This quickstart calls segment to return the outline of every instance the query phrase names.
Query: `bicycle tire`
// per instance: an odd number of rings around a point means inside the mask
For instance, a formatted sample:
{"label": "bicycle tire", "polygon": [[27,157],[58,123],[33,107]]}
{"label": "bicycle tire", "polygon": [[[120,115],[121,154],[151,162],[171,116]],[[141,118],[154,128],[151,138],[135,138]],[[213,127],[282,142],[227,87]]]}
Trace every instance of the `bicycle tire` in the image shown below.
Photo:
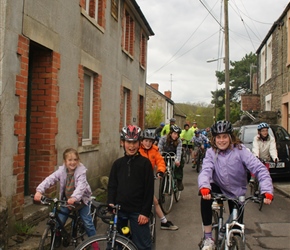
{"label": "bicycle tire", "polygon": [[49,225],[48,224],[44,231],[41,238],[38,249],[41,250],[53,250],[54,248],[53,243],[54,245],[55,235],[53,228]]}
{"label": "bicycle tire", "polygon": [[151,249],[154,250],[156,247],[156,219],[155,207],[153,207],[151,213],[150,211],[149,219],[150,235],[151,235],[152,247]]}
{"label": "bicycle tire", "polygon": [[174,180],[174,187],[175,185],[174,190],[174,197],[176,202],[178,202],[180,199],[181,195],[181,191],[179,189],[178,191],[177,184],[177,180]]}
{"label": "bicycle tire", "polygon": [[217,245],[219,240],[218,238],[219,236],[218,221],[218,212],[216,210],[212,210],[212,237],[214,241],[214,243],[215,241]]}
{"label": "bicycle tire", "polygon": [[199,152],[198,158],[196,164],[196,172],[199,173],[201,169],[201,157]]}
{"label": "bicycle tire", "polygon": [[166,171],[163,177],[160,181],[159,190],[159,203],[162,210],[164,214],[168,214],[171,211],[173,203],[173,194],[172,185],[171,180],[172,182],[171,176],[168,175],[168,171],[167,173]]}
{"label": "bicycle tire", "polygon": [[86,233],[83,221],[82,220],[79,216],[77,219],[76,230],[75,228],[76,235],[74,235],[74,245],[75,247],[81,242],[79,241],[84,241],[84,237]]}
{"label": "bicycle tire", "polygon": [[187,148],[185,154],[185,162],[188,164],[190,160],[190,153],[189,148]]}
{"label": "bicycle tire", "polygon": [[[110,240],[109,240],[107,235],[96,235],[98,236],[93,236],[88,238],[75,248],[75,250],[94,249],[92,245],[93,243],[98,242],[99,248],[101,250],[110,249],[114,249],[109,246],[107,245],[110,244]],[[117,235],[116,237],[116,241],[114,242],[118,243],[118,250],[138,250],[138,249],[135,245],[130,239],[120,235]]]}
{"label": "bicycle tire", "polygon": [[[245,244],[242,239],[240,235],[235,235],[232,237],[231,246],[230,245],[229,250],[245,250]],[[224,249],[226,248],[221,248]]]}

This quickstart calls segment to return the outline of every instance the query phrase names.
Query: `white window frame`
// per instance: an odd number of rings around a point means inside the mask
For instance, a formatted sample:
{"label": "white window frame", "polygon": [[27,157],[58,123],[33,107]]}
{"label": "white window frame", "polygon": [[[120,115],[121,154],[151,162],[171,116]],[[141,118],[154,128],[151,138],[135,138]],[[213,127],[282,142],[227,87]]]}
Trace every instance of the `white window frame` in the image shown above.
{"label": "white window frame", "polygon": [[265,66],[266,54],[265,47],[263,47],[261,51],[261,59],[260,57],[261,61],[260,72],[261,76],[260,74],[261,78],[260,76],[261,82],[260,80],[260,85],[263,85],[265,82]]}
{"label": "white window frame", "polygon": [[89,6],[90,0],[86,0],[85,5],[85,10],[89,15]]}
{"label": "white window frame", "polygon": [[[83,112],[82,129],[83,127],[82,140],[82,145],[91,145],[92,143],[92,131],[93,121],[92,123],[93,115],[93,86],[94,76],[92,72],[86,71],[85,70],[84,77],[84,93]],[[85,105],[87,104],[87,99],[86,92],[85,94],[87,82],[85,80],[87,75],[90,79],[89,85],[89,89],[90,93],[89,94],[89,98],[88,105],[89,105],[88,109],[89,109],[88,113],[89,113],[87,117],[83,117],[85,116],[86,109]],[[84,138],[84,134],[85,130],[84,129],[84,119],[87,118],[88,126],[88,134],[87,138]]]}
{"label": "white window frame", "polygon": [[265,111],[271,111],[271,106],[272,94],[271,93],[265,96]]}
{"label": "white window frame", "polygon": [[126,124],[127,120],[127,114],[128,106],[127,108],[128,100],[128,94],[129,90],[126,88],[124,88],[123,91],[123,125],[124,127],[128,125]]}
{"label": "white window frame", "polygon": [[266,77],[266,81],[270,79],[272,75],[272,37],[271,35],[267,42],[267,55],[266,64],[267,66],[266,71],[267,69]]}
{"label": "white window frame", "polygon": [[98,24],[98,12],[99,0],[95,0],[95,17],[94,17]]}

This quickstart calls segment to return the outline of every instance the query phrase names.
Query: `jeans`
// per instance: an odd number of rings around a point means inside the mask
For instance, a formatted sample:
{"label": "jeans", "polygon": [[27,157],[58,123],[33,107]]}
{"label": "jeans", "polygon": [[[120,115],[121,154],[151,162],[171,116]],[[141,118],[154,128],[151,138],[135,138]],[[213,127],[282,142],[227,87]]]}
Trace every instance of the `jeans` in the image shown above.
{"label": "jeans", "polygon": [[[84,224],[85,229],[87,234],[89,237],[95,235],[96,235],[96,230],[92,220],[91,213],[90,215],[91,209],[91,205],[90,203],[87,205],[85,205],[78,211],[81,218]],[[58,214],[58,215],[63,224],[65,223],[68,218],[68,214],[69,215],[71,211],[67,208],[65,207],[61,207],[61,211],[63,212]]]}
{"label": "jeans", "polygon": [[130,212],[132,213],[127,212],[119,211],[118,216],[119,214],[119,220],[122,221],[123,226],[124,226],[124,222],[125,220],[127,225],[128,223],[128,219],[130,223],[131,234],[133,243],[137,246],[138,250],[151,250],[151,243],[152,245],[151,238],[149,225],[149,221],[147,224],[141,225],[138,224],[138,218],[140,214],[135,212],[136,213]]}

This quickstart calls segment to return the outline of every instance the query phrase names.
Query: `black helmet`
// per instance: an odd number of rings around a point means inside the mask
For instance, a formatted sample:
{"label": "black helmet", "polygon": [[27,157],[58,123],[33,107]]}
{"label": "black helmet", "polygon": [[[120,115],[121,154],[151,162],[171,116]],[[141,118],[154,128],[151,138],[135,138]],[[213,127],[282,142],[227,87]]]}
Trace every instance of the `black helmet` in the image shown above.
{"label": "black helmet", "polygon": [[155,140],[156,136],[155,133],[156,132],[149,129],[145,129],[143,132],[142,137],[142,139],[150,139]]}
{"label": "black helmet", "polygon": [[137,126],[133,125],[128,125],[127,127],[123,127],[121,131],[121,136],[120,134],[121,140],[126,141],[136,141],[140,140],[141,134],[141,128]]}
{"label": "black helmet", "polygon": [[197,135],[197,134],[201,134],[201,130],[197,129],[193,132]]}
{"label": "black helmet", "polygon": [[226,134],[231,134],[233,132],[233,128],[231,123],[228,121],[217,121],[216,123],[212,125],[211,130],[212,135],[215,136],[219,134],[228,133]]}
{"label": "black helmet", "polygon": [[269,130],[269,125],[267,123],[263,122],[258,125],[258,130],[260,130],[264,128],[268,128]]}
{"label": "black helmet", "polygon": [[187,122],[185,125],[184,123],[184,129],[187,125],[189,128],[189,124]]}
{"label": "black helmet", "polygon": [[170,126],[170,130],[171,134],[173,132],[175,132],[179,134],[181,133],[181,129],[176,125],[172,125]]}

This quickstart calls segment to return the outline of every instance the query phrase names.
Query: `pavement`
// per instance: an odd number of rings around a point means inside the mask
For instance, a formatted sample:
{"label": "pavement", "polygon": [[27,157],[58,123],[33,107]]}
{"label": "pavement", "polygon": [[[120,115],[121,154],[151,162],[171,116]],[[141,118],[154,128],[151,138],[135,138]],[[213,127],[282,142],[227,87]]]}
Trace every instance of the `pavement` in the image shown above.
{"label": "pavement", "polygon": [[[46,226],[46,220],[41,220],[32,230],[32,234],[28,235],[15,235],[9,238],[8,241],[8,249],[15,250],[31,250],[38,249],[39,242],[42,234]],[[273,182],[275,192],[279,192],[287,197],[290,197],[290,181],[288,180],[284,180],[286,181]],[[98,223],[97,233],[98,232],[105,232],[106,228],[107,227],[104,227],[103,223]],[[39,211],[39,205],[34,205],[37,206],[33,211]],[[32,212],[30,216],[35,217],[35,213]],[[71,248],[65,248],[66,250],[70,249],[74,249],[73,247]],[[57,248],[60,249],[62,248]]]}

